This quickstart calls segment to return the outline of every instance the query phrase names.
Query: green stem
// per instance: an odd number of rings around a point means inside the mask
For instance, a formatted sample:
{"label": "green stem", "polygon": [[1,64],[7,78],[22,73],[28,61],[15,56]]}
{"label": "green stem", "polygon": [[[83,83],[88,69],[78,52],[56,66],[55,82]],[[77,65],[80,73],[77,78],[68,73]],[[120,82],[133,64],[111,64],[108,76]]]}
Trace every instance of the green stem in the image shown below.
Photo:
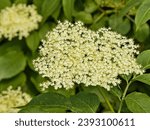
{"label": "green stem", "polygon": [[111,104],[105,95],[101,90],[99,87],[99,91],[103,97],[108,106],[112,113],[113,112],[114,113],[115,112]]}
{"label": "green stem", "polygon": [[128,82],[127,83],[127,84],[123,93],[123,95],[121,99],[120,105],[119,106],[118,113],[120,113],[122,109],[123,103],[125,99],[126,94],[130,85],[132,82],[132,81]]}

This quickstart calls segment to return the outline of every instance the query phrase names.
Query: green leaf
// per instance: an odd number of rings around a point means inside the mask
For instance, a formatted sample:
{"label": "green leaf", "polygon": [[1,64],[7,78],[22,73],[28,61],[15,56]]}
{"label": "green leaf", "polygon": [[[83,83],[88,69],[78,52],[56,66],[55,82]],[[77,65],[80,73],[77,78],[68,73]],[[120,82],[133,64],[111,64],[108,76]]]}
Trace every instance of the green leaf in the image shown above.
{"label": "green leaf", "polygon": [[62,3],[65,17],[69,20],[71,21],[72,19],[72,14],[74,7],[74,0],[62,0]]}
{"label": "green leaf", "polygon": [[92,0],[86,0],[84,4],[85,8],[85,12],[90,13],[92,13],[98,9],[98,7],[96,3]]}
{"label": "green leaf", "polygon": [[49,92],[51,92],[60,94],[66,96],[64,97],[69,97],[73,95],[75,95],[75,88],[74,88],[67,90],[65,88],[61,88],[57,90],[55,89],[53,88],[55,87],[50,86],[52,87],[50,87],[46,90],[44,91]]}
{"label": "green leaf", "polygon": [[125,99],[125,101],[129,110],[132,112],[137,113],[150,113],[150,97],[147,95],[143,93],[138,92],[134,92],[132,93],[127,95]]}
{"label": "green leaf", "polygon": [[149,0],[145,0],[147,1],[144,1],[140,7],[138,8],[135,18],[136,30],[138,30],[141,26],[143,24],[147,22],[150,18],[150,1]]}
{"label": "green leaf", "polygon": [[28,107],[24,108],[18,112],[21,113],[65,113],[66,111],[66,109],[60,108],[47,108],[47,110],[44,106],[43,108],[40,106],[30,106]]}
{"label": "green leaf", "polygon": [[[93,30],[98,30],[100,28],[105,27],[106,24],[108,20],[108,17],[104,17],[102,18],[96,22],[92,22],[94,23],[89,27]],[[96,21],[95,19],[94,21]]]}
{"label": "green leaf", "polygon": [[37,6],[35,7],[37,7],[39,12],[41,13],[41,10],[43,2],[44,1],[46,0],[33,0],[33,4]]}
{"label": "green leaf", "polygon": [[36,31],[32,32],[26,39],[26,41],[27,45],[32,52],[35,52],[38,47],[40,42],[40,38],[38,32]]}
{"label": "green leaf", "polygon": [[77,10],[75,11],[83,11],[84,9],[84,1],[80,0],[75,0],[75,2],[74,6],[75,10],[73,11]]}
{"label": "green leaf", "polygon": [[37,59],[38,53],[36,50],[35,52],[31,53],[29,51],[26,55],[27,57],[27,62],[29,67],[30,67],[31,70],[35,71],[34,64],[33,66],[33,61],[36,57]]}
{"label": "green leaf", "polygon": [[142,74],[144,75],[140,75],[134,78],[134,80],[136,80],[146,84],[150,85],[150,74]]}
{"label": "green leaf", "polygon": [[118,86],[114,86],[114,87],[110,89],[110,93],[111,93],[115,96],[116,96],[120,101],[123,93],[120,87]]}
{"label": "green leaf", "polygon": [[142,42],[146,40],[147,37],[148,39],[149,33],[150,29],[149,31],[149,25],[146,23],[142,25],[141,26],[135,33],[135,37],[138,41]]}
{"label": "green leaf", "polygon": [[71,102],[71,111],[76,112],[81,112],[85,113],[84,112],[88,113],[92,113],[96,112],[97,108],[98,110],[99,103],[100,103],[98,98],[95,94],[83,92],[82,92],[78,93],[79,94],[73,96],[70,98]]}
{"label": "green leaf", "polygon": [[16,88],[19,86],[24,86],[26,81],[26,75],[24,73],[20,73],[20,74],[10,79],[4,80],[3,79],[0,83],[0,92],[7,89],[9,86],[13,86],[11,87]]}
{"label": "green leaf", "polygon": [[92,15],[89,13],[82,11],[80,12],[78,12],[74,13],[74,15],[76,19],[81,21],[85,23],[86,24],[91,24],[93,21]]}
{"label": "green leaf", "polygon": [[12,45],[10,44],[4,44],[4,45],[0,47],[0,50],[3,50],[1,51],[0,52],[0,80],[10,78],[18,74],[24,70],[26,65],[26,59],[24,55],[21,50],[19,50],[17,46],[15,47],[16,46],[11,47],[7,45]]}
{"label": "green leaf", "polygon": [[49,16],[53,14],[55,10],[59,7],[60,3],[60,0],[44,0],[42,4],[41,13],[43,17],[43,23],[46,21]]}
{"label": "green leaf", "polygon": [[40,29],[39,30],[39,35],[40,39],[43,39],[48,31],[50,30],[50,27],[48,23],[44,23]]}
{"label": "green leaf", "polygon": [[138,63],[142,65],[144,69],[150,69],[150,50],[145,50],[147,51],[144,51],[138,55],[137,60]]}
{"label": "green leaf", "polygon": [[124,19],[120,17],[117,16],[119,15],[112,15],[109,19],[109,24],[111,28],[119,33],[123,34],[123,35],[127,34],[130,30],[131,27],[130,22],[128,19]]}
{"label": "green leaf", "polygon": [[127,14],[129,10],[143,2],[143,0],[128,0],[128,1],[125,6],[119,13],[119,17],[124,17],[122,16],[126,15],[126,12]]}
{"label": "green leaf", "polygon": [[22,3],[26,4],[27,2],[27,0],[14,0],[15,1],[13,3],[17,4]]}
{"label": "green leaf", "polygon": [[30,78],[31,81],[37,90],[42,93],[43,91],[41,85],[40,87],[40,83],[44,82],[45,80],[42,76],[36,73],[33,73]]}
{"label": "green leaf", "polygon": [[69,101],[65,96],[55,93],[43,93],[45,94],[41,94],[33,98],[25,107],[24,109],[23,107],[23,112],[38,112],[36,111],[41,112],[58,112],[54,110],[60,110],[60,109],[64,111],[65,110],[67,110],[69,105]]}
{"label": "green leaf", "polygon": [[0,0],[0,10],[5,8],[6,7],[11,6],[11,1],[9,0]]}
{"label": "green leaf", "polygon": [[54,21],[58,21],[59,17],[59,16],[61,13],[61,5],[59,5],[59,8],[58,6],[57,11],[56,9],[52,15],[51,16],[56,20]]}

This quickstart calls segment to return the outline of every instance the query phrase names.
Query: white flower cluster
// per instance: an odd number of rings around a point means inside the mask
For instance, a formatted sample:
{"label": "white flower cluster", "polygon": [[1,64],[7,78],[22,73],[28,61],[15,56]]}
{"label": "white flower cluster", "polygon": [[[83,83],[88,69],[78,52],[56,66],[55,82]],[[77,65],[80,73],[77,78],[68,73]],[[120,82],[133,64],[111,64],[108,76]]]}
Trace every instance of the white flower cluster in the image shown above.
{"label": "white flower cluster", "polygon": [[138,46],[134,44],[133,40],[120,35],[115,32],[112,32],[110,29],[102,28],[97,31],[90,30],[83,26],[83,23],[79,22],[73,24],[67,21],[63,23],[59,22],[57,26],[51,31],[47,33],[45,40],[41,40],[43,44],[39,47],[40,51],[40,56],[36,58],[33,62],[36,71],[38,71],[42,76],[47,78],[46,82],[41,83],[42,88],[45,89],[52,85],[56,89],[63,87],[67,89],[72,88],[75,84],[79,84],[83,83],[86,87],[90,85],[95,86],[99,85],[109,90],[112,86],[116,86],[120,83],[120,79],[118,79],[118,75],[124,74],[128,75],[132,73],[138,74],[142,74],[141,66],[136,63],[135,55],[139,52],[136,50]]}
{"label": "white flower cluster", "polygon": [[11,6],[13,7],[6,7],[6,8],[1,10],[0,15],[0,38],[4,37],[9,39],[10,41],[13,38],[18,36],[20,40],[21,39],[24,37],[27,37],[29,34],[29,32],[33,31],[33,30],[38,28],[38,21],[39,23],[42,19],[42,17],[38,14],[36,10],[36,6],[32,5],[30,5],[20,4],[16,5],[15,4]]}
{"label": "white flower cluster", "polygon": [[7,112],[15,113],[19,111],[21,109],[15,107],[19,107],[25,105],[31,100],[31,96],[26,93],[24,93],[22,92],[20,87],[19,86],[17,90],[13,90],[11,85],[6,91],[2,91],[2,93],[0,93],[0,113]]}

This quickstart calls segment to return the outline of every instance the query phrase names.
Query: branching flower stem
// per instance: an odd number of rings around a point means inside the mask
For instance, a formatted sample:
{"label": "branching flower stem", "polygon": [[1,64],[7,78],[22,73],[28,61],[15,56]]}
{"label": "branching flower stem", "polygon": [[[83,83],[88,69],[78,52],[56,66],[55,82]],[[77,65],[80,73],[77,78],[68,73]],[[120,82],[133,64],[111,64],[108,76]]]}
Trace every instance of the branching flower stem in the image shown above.
{"label": "branching flower stem", "polygon": [[129,87],[133,81],[134,80],[129,80],[131,81],[127,81],[127,84],[123,93],[119,107],[118,112],[119,114],[121,112],[124,100],[125,100],[125,97],[127,93]]}

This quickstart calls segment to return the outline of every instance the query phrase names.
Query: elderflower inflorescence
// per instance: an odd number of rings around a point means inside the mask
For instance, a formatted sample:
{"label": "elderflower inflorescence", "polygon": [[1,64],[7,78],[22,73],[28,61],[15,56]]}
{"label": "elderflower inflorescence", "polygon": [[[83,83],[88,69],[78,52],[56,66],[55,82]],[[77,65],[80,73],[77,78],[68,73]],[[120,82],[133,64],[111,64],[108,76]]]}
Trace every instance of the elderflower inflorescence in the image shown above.
{"label": "elderflower inflorescence", "polygon": [[24,37],[26,37],[30,34],[28,33],[38,28],[38,23],[42,20],[42,16],[39,15],[36,10],[36,6],[32,5],[20,4],[16,5],[14,4],[10,7],[6,7],[6,8],[1,10],[0,15],[0,38],[4,37],[9,39],[10,41],[13,38],[18,36],[20,40],[21,39]]}
{"label": "elderflower inflorescence", "polygon": [[50,86],[54,86],[55,89],[61,88],[63,87],[67,89],[72,88],[76,84],[83,84],[86,86],[90,85],[95,86],[99,85],[104,88],[108,90],[113,86],[119,85],[120,80],[117,76],[123,74],[128,75],[132,73],[138,74],[142,74],[144,70],[141,70],[141,66],[136,63],[135,55],[139,52],[136,50],[139,46],[134,45],[134,41],[123,36],[117,33],[110,30],[111,29],[102,28],[97,31],[93,31],[88,29],[84,27],[82,22],[77,22],[73,24],[67,21],[63,22],[65,23],[58,22],[58,25],[53,30],[48,32],[46,36],[45,40],[41,40],[43,44],[39,47],[40,52],[40,56],[36,59],[33,62],[36,71],[43,76],[41,77],[46,77],[47,81],[40,84],[44,90]]}
{"label": "elderflower inflorescence", "polygon": [[12,86],[11,86],[6,90],[1,92],[0,95],[0,113],[4,112],[15,113],[19,111],[21,109],[15,107],[18,107],[23,106],[27,104],[31,99],[31,96],[30,95],[26,93],[21,91],[21,87],[17,87],[19,88],[15,90],[12,89]]}

